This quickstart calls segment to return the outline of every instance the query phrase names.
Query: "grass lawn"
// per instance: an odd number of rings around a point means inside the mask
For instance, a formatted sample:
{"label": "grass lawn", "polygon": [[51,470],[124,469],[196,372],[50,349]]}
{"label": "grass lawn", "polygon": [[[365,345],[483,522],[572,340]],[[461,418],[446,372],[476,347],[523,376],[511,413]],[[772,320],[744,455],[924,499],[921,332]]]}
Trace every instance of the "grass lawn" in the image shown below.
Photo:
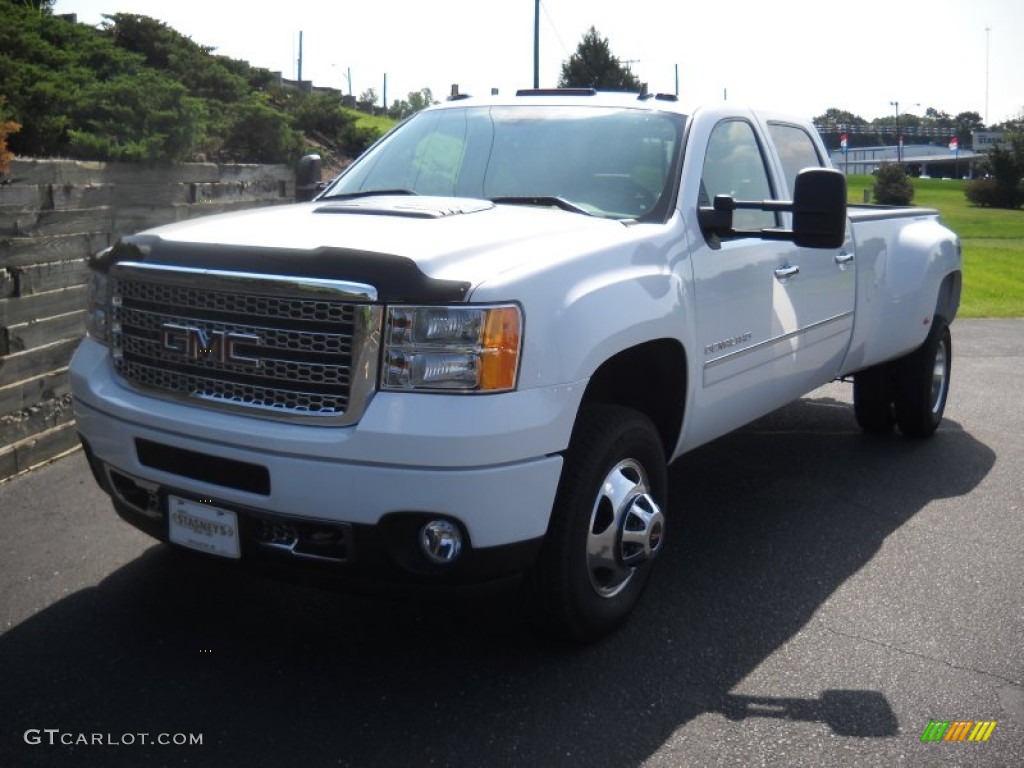
{"label": "grass lawn", "polygon": [[[965,182],[961,180],[913,179],[915,205],[938,209],[943,222],[960,235],[963,244],[964,266],[963,292],[959,315],[965,317],[999,317],[1024,316],[1024,210],[1013,211],[978,207],[969,204],[964,195]],[[848,198],[851,203],[863,202],[863,190],[871,190],[874,177],[850,175],[848,179]]]}
{"label": "grass lawn", "polygon": [[361,111],[349,109],[343,110],[356,118],[356,125],[361,126],[366,125],[375,127],[381,136],[397,124],[397,121],[387,117],[370,115]]}

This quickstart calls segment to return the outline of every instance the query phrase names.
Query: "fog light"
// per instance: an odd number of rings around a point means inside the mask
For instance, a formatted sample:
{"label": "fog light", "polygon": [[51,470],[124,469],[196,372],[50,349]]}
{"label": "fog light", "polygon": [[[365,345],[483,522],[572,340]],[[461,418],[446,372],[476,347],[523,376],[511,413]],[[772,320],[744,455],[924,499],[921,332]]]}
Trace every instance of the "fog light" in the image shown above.
{"label": "fog light", "polygon": [[462,541],[462,533],[456,525],[446,520],[432,520],[421,528],[419,538],[420,546],[425,556],[432,562],[438,564],[448,564],[454,562],[461,553]]}

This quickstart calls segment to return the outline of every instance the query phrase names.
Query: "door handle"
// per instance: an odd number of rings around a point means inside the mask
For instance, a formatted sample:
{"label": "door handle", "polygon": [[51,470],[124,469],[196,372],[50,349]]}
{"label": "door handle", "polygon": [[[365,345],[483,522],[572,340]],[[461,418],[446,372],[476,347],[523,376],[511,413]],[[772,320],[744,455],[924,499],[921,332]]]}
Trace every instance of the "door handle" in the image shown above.
{"label": "door handle", "polygon": [[843,251],[835,255],[835,264],[842,266],[848,264],[854,259],[854,255],[851,251],[850,253]]}
{"label": "door handle", "polygon": [[784,280],[794,276],[799,273],[799,266],[783,266],[785,267],[780,267],[774,270],[775,277],[780,280]]}

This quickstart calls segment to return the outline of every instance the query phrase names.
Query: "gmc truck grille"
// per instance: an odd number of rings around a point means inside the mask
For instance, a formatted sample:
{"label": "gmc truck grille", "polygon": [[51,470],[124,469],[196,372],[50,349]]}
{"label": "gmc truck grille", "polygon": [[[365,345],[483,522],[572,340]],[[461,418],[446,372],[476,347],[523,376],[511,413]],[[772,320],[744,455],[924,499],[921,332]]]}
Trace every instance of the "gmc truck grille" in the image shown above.
{"label": "gmc truck grille", "polygon": [[268,276],[122,262],[111,267],[110,308],[111,349],[116,372],[125,382],[141,390],[209,407],[241,411],[253,415],[323,424],[349,424],[357,421],[375,388],[381,310],[373,287],[340,281]]}

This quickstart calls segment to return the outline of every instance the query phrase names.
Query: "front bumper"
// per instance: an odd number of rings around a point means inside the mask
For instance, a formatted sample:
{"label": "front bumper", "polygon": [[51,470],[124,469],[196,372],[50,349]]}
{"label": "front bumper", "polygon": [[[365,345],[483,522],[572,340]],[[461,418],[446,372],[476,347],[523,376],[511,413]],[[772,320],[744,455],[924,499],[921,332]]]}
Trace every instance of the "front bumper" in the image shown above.
{"label": "front bumper", "polygon": [[421,584],[468,583],[487,581],[526,571],[536,559],[543,541],[541,537],[487,548],[469,547],[454,564],[441,566],[428,561],[416,545],[419,527],[438,516],[419,513],[396,513],[384,516],[377,525],[354,524],[282,515],[213,498],[204,498],[175,486],[166,486],[134,477],[98,459],[86,439],[81,440],[93,476],[112,499],[115,510],[122,519],[155,538],[167,542],[169,498],[173,496],[209,503],[236,514],[243,561],[271,574],[343,582],[354,578],[377,581],[414,581]]}
{"label": "front bumper", "polygon": [[[560,451],[567,442],[582,386],[481,397],[377,394],[360,423],[352,427],[299,426],[208,410],[144,395],[121,385],[110,370],[104,346],[85,340],[71,365],[77,423],[92,469],[122,516],[157,538],[167,539],[167,496],[171,494],[236,511],[239,520],[243,560],[268,554],[302,562],[319,560],[342,569],[364,570],[385,564],[405,573],[486,573],[528,567],[546,530],[562,466]],[[423,522],[439,516],[454,522],[465,532],[465,555],[450,566],[432,566],[415,551],[416,533]],[[266,528],[280,525],[306,531],[310,541],[346,540],[340,556],[323,558],[318,548],[267,546]]]}

